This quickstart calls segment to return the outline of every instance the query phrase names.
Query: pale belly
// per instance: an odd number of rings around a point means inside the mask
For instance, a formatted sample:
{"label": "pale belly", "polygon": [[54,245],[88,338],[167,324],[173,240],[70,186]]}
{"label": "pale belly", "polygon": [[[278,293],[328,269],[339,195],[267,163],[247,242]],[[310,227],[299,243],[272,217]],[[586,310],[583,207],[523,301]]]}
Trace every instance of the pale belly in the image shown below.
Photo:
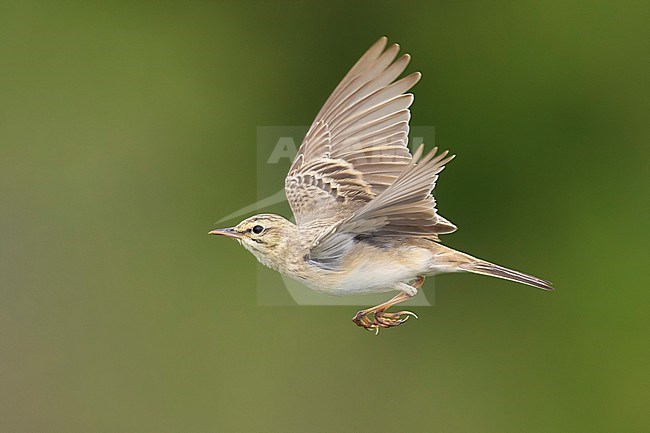
{"label": "pale belly", "polygon": [[427,249],[412,246],[385,250],[373,247],[367,248],[363,247],[351,252],[345,259],[344,272],[327,273],[307,283],[310,287],[319,292],[336,296],[361,294],[379,293],[405,289],[404,285],[423,275],[428,274],[433,254]]}

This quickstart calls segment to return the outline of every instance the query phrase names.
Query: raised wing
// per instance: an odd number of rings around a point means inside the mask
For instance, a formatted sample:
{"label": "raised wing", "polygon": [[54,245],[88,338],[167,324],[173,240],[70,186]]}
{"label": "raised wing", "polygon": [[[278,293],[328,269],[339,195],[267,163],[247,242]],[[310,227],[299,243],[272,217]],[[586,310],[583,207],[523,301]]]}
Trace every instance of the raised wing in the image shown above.
{"label": "raised wing", "polygon": [[286,195],[298,224],[325,218],[342,218],[350,215],[387,189],[413,159],[407,147],[410,115],[409,108],[413,100],[413,95],[405,93],[420,79],[420,73],[414,73],[396,81],[397,77],[403,72],[411,58],[406,54],[396,59],[399,49],[396,43],[386,49],[387,40],[384,36],[370,48],[351,69],[334,91],[316,117],[299,149],[285,182]]}
{"label": "raised wing", "polygon": [[349,217],[335,223],[323,230],[314,243],[310,255],[313,261],[328,263],[332,263],[340,259],[351,245],[352,239],[365,237],[380,240],[384,237],[416,236],[437,239],[438,234],[451,233],[457,229],[454,225],[436,213],[434,196],[430,195],[435,186],[439,174],[444,168],[446,163],[455,158],[446,151],[436,155],[437,147],[422,158],[423,146],[419,146],[412,160],[395,181],[379,195]]}
{"label": "raised wing", "polygon": [[436,214],[436,203],[432,193],[440,172],[445,168],[445,164],[452,160],[456,155],[448,156],[448,151],[437,154],[437,147],[422,158],[424,146],[420,145],[411,162],[395,181],[382,193],[359,210],[351,217],[342,223],[340,227],[341,231],[351,231],[357,233],[370,233],[374,236],[432,236],[443,233],[449,233],[455,231],[456,227]]}

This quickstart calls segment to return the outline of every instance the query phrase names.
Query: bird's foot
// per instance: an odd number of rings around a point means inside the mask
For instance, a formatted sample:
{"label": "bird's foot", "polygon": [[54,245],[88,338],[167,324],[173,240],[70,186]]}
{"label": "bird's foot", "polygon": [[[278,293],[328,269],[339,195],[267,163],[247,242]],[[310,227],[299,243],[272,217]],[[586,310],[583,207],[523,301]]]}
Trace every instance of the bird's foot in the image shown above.
{"label": "bird's foot", "polygon": [[419,318],[416,314],[410,311],[402,311],[394,313],[390,313],[385,311],[377,311],[374,315],[375,322],[379,323],[383,327],[394,327],[400,325],[405,322],[411,317]]}
{"label": "bird's foot", "polygon": [[390,313],[382,310],[377,311],[367,310],[360,310],[352,319],[354,323],[363,328],[376,334],[378,334],[381,328],[389,328],[398,326],[407,321],[412,316],[418,319],[418,317],[415,313],[408,311],[402,311],[394,313]]}

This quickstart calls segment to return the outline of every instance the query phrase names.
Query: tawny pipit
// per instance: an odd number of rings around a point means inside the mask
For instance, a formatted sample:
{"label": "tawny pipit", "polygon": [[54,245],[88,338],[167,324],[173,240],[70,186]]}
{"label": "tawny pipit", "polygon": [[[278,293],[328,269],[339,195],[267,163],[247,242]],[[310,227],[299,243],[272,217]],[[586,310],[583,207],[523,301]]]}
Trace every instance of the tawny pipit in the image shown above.
{"label": "tawny pipit", "polygon": [[331,295],[361,294],[396,291],[397,295],[383,304],[358,312],[352,320],[358,325],[372,331],[399,325],[415,314],[405,311],[389,314],[388,308],[415,295],[427,276],[453,272],[469,272],[497,277],[552,291],[548,281],[478,259],[440,244],[438,235],[454,232],[457,227],[437,213],[432,193],[439,174],[452,158],[447,151],[437,154],[437,147],[425,156],[421,145],[412,156],[407,148],[410,112],[413,95],[406,92],[420,80],[418,71],[395,81],[410,61],[408,53],[396,58],[400,47],[395,44],[386,48],[387,39],[382,37],[357,62],[327,100],[308,131],[285,180],[285,192],[296,220],[295,224],[280,216],[271,214],[254,215],[231,228],[213,230],[209,233],[235,238],[263,264],[300,281],[319,292]]}

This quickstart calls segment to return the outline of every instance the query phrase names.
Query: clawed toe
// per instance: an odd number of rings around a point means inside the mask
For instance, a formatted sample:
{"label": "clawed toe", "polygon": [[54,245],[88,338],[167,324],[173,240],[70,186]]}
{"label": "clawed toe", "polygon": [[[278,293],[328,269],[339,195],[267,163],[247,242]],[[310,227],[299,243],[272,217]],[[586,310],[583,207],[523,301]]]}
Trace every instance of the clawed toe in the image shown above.
{"label": "clawed toe", "polygon": [[379,311],[375,313],[374,318],[376,323],[383,327],[394,327],[400,325],[408,320],[411,316],[417,318],[419,317],[416,314],[409,311],[402,311],[394,313],[384,312]]}
{"label": "clawed toe", "polygon": [[[353,317],[353,322],[359,326],[369,331],[375,332],[375,334],[378,334],[381,328],[389,328],[398,326],[407,321],[412,316],[418,319],[418,317],[415,313],[408,311],[402,311],[394,313],[390,313],[385,311],[374,311],[376,312],[361,310]],[[373,317],[371,321],[370,317],[371,313]]]}

